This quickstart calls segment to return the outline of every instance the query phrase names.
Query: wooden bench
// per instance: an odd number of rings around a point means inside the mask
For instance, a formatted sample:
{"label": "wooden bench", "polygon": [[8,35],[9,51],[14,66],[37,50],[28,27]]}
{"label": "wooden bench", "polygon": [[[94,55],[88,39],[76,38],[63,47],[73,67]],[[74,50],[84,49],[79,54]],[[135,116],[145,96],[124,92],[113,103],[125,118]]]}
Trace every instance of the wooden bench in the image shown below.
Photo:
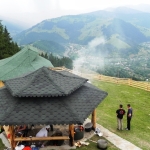
{"label": "wooden bench", "polygon": [[39,141],[50,140],[67,140],[71,139],[67,136],[54,136],[52,137],[18,137],[13,140],[16,141],[38,141],[41,140]]}

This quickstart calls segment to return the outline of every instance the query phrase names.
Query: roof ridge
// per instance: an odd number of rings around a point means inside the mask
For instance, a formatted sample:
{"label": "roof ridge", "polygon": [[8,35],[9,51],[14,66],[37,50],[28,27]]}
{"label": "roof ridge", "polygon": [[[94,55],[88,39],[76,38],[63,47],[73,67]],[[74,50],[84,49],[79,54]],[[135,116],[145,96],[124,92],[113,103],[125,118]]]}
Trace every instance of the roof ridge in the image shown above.
{"label": "roof ridge", "polygon": [[[18,53],[17,53],[9,57],[8,58],[13,58],[11,59],[6,63],[4,64],[7,64],[16,57],[17,57],[19,53],[21,53],[25,52],[25,49],[20,50]],[[7,58],[6,58],[6,59],[7,59]]]}
{"label": "roof ridge", "polygon": [[[36,54],[37,52],[31,49],[30,50],[30,46],[29,49],[27,45],[27,49],[23,51],[26,52],[27,52],[27,56],[23,61],[22,60],[20,64],[16,65],[17,66],[13,68],[13,69],[6,73],[2,76],[0,77],[3,77],[7,74],[11,72],[17,68],[17,67],[21,66],[23,62],[24,62],[29,58],[30,60],[29,50],[34,51]],[[35,69],[31,63],[31,61],[29,61],[31,66],[34,68],[34,71]],[[9,63],[11,60],[14,60],[12,59],[5,64]],[[36,58],[38,56],[37,54]],[[16,54],[17,54],[17,53],[16,52]]]}
{"label": "roof ridge", "polygon": [[[4,65],[8,64],[9,63],[15,58],[18,56],[18,54],[20,52],[20,53],[26,52],[27,50],[28,55],[30,59],[29,50],[33,51],[33,52],[35,52],[35,53],[39,53],[31,49],[30,47],[28,48],[28,46],[21,50],[19,52],[13,55],[14,55],[7,58],[13,58],[9,60],[8,62],[5,63]],[[31,65],[31,62],[30,65]],[[25,49],[25,48],[27,48]],[[26,49],[28,49],[26,50]],[[6,58],[6,59],[8,59]],[[26,59],[25,59],[26,60]],[[22,61],[23,62],[23,61]],[[34,67],[33,67],[34,68]]]}
{"label": "roof ridge", "polygon": [[[88,79],[80,77],[71,76],[64,74],[61,73],[57,71],[49,69],[50,70],[53,72],[55,72],[60,75],[64,77],[67,77],[71,79],[71,78],[84,79],[85,79],[85,83]],[[60,89],[66,94],[64,95],[67,95],[73,92],[70,91],[69,93],[67,93],[60,87],[53,82],[53,80],[51,81]],[[80,87],[79,85],[78,89]],[[77,88],[76,87],[76,89],[77,89]]]}
{"label": "roof ridge", "polygon": [[20,65],[29,57],[27,57],[22,61],[23,62],[17,65],[15,66],[17,67],[15,67],[11,70],[3,75],[2,77],[16,69],[18,66],[22,66]]}
{"label": "roof ridge", "polygon": [[[7,62],[3,65],[5,65],[9,63],[9,61],[10,63],[12,59],[13,61],[13,58],[11,59]],[[10,56],[9,58],[11,58]],[[17,54],[17,53],[16,52],[16,54]],[[13,56],[14,56],[14,55],[13,54]],[[7,58],[6,57],[6,59],[7,59]]]}
{"label": "roof ridge", "polygon": [[[79,79],[83,79],[88,80],[87,78],[84,78],[77,75],[75,76],[64,75],[62,72],[61,74],[61,70],[59,73],[57,70],[58,73],[64,76],[75,78]],[[67,70],[62,70],[62,71],[66,71]],[[76,75],[74,74],[70,72],[71,74]],[[53,71],[54,71],[54,70],[53,69]]]}
{"label": "roof ridge", "polygon": [[[71,76],[64,74],[63,74],[60,72],[53,70],[49,69],[53,72],[57,72],[56,73],[61,75],[61,76],[70,78],[70,79],[74,78],[79,79],[85,79],[85,84],[87,80],[88,82],[88,79],[81,77]],[[67,95],[71,93],[73,92],[71,91],[68,93],[64,92],[66,96]],[[55,85],[63,91],[65,91],[63,89],[55,84]],[[75,89],[77,89],[81,86],[79,86]],[[53,80],[52,81],[54,84]]]}
{"label": "roof ridge", "polygon": [[[64,90],[56,84],[55,83],[51,78],[49,75],[49,73],[47,69],[49,68],[46,69],[46,67],[43,67],[44,71],[48,74],[45,74],[49,77],[48,78],[53,84],[54,85],[60,90],[58,91],[64,92],[62,93],[66,94]],[[53,72],[55,71],[48,69]],[[44,70],[44,68],[45,68],[45,69]],[[58,72],[57,71],[57,73],[58,73]]]}
{"label": "roof ridge", "polygon": [[[89,79],[77,77],[70,74],[71,73],[67,74],[63,73],[52,70],[47,67],[44,66],[39,69],[26,75],[22,76],[17,79],[12,79],[12,82],[8,80],[8,85],[6,79],[6,84],[9,90],[12,94],[13,96],[20,97],[40,97],[60,96],[65,96],[70,94],[85,84],[85,82]],[[17,86],[15,87],[17,88],[13,88],[13,85]],[[16,80],[20,79],[19,80],[19,81]],[[34,91],[35,89],[36,91],[36,92]],[[31,90],[32,92],[32,93],[30,92]],[[54,90],[55,88],[55,92]]]}
{"label": "roof ridge", "polygon": [[[43,71],[47,74],[45,74],[52,83],[54,85],[58,88],[59,91],[65,94],[66,94],[63,89],[61,89],[57,84],[56,85],[54,81],[53,83],[53,81],[48,74],[47,70],[45,70],[49,68],[43,67],[42,66],[42,70],[37,70],[36,74],[35,74],[33,78],[32,76],[32,79],[21,89],[12,95],[17,96],[17,93],[18,95],[21,91],[22,93],[24,89],[25,90],[37,77],[41,71]],[[33,73],[34,75],[34,72]],[[30,74],[29,73],[29,75],[30,75]]]}
{"label": "roof ridge", "polygon": [[[3,64],[6,64],[11,60],[11,55],[10,57],[2,59],[0,61],[0,67],[4,65]],[[1,62],[3,63],[2,65]],[[8,61],[7,62],[7,60],[8,60]],[[6,62],[7,63],[5,63],[5,62]]]}
{"label": "roof ridge", "polygon": [[[16,92],[15,95],[13,94],[14,97],[15,96],[19,93],[22,92],[25,88],[29,86],[31,82],[35,79],[35,75],[33,78],[32,76],[32,79],[21,89]],[[34,73],[34,72],[33,71],[33,73]],[[31,74],[32,74],[32,73],[31,72]],[[29,75],[30,75],[30,74],[29,73]],[[23,76],[23,78],[24,78],[24,77]]]}
{"label": "roof ridge", "polygon": [[[30,58],[29,51],[30,50],[34,51],[36,54],[37,52],[31,49],[29,48],[31,47],[27,48],[28,52],[29,62],[31,66],[35,69],[32,65]],[[37,57],[36,55],[35,59]]]}

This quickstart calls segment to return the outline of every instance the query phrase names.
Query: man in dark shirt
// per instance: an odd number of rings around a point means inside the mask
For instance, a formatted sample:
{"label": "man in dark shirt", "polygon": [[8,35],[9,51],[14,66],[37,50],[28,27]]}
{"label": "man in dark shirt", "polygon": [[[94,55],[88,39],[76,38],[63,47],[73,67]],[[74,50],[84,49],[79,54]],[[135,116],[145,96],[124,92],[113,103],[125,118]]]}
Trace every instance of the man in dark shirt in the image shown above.
{"label": "man in dark shirt", "polygon": [[21,125],[17,127],[16,131],[16,135],[20,136],[23,135],[23,137],[27,137],[28,132],[28,128],[27,125]]}
{"label": "man in dark shirt", "polygon": [[127,106],[128,110],[127,115],[127,126],[126,130],[130,130],[130,123],[132,116],[132,112],[133,112],[131,107],[129,103]]}
{"label": "man in dark shirt", "polygon": [[117,129],[119,130],[123,130],[123,115],[125,114],[125,110],[123,109],[123,105],[120,104],[119,107],[120,108],[116,110],[117,118]]}

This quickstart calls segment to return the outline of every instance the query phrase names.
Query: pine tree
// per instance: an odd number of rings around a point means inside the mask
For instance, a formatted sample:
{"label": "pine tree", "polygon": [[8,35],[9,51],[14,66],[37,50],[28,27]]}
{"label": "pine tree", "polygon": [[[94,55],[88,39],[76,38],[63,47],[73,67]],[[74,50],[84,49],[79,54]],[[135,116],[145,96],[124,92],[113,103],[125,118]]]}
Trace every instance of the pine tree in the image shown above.
{"label": "pine tree", "polygon": [[60,57],[54,56],[51,52],[49,56],[46,52],[45,56],[43,53],[39,56],[41,56],[47,59],[52,63],[54,67],[60,67],[64,66],[69,69],[72,69],[73,67],[73,62],[70,58],[66,57],[58,58]]}
{"label": "pine tree", "polygon": [[11,56],[18,52],[20,49],[17,44],[18,43],[13,42],[9,32],[8,32],[7,28],[2,25],[0,21],[0,59],[3,59]]}

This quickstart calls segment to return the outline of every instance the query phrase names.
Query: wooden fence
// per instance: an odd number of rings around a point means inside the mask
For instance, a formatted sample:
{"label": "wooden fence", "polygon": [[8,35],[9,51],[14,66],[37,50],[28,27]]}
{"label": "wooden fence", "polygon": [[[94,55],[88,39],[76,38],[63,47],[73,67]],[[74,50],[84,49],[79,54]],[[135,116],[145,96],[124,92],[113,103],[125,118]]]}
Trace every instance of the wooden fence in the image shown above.
{"label": "wooden fence", "polygon": [[[109,82],[117,84],[123,84],[137,88],[144,89],[142,90],[150,91],[150,82],[136,81],[133,80],[128,78],[120,78],[105,76],[100,74],[92,73],[88,73],[90,74],[86,73],[76,72],[77,71],[70,70],[64,67],[57,67],[53,68],[49,68],[53,70],[60,71],[65,70],[80,76],[86,78],[90,80],[99,80],[107,82]],[[1,80],[0,83],[0,87],[4,86],[3,82]]]}
{"label": "wooden fence", "polygon": [[135,81],[131,79],[127,78],[119,78],[106,76],[96,73],[82,73],[80,72],[67,69],[64,67],[56,67],[52,69],[55,70],[60,71],[62,70],[66,70],[70,72],[80,76],[86,78],[90,80],[99,80],[107,82],[109,82],[117,84],[122,84],[137,88],[142,89],[148,91],[150,91],[150,82],[139,81]]}
{"label": "wooden fence", "polygon": [[122,84],[137,88],[144,89],[142,90],[150,91],[150,82],[139,81],[135,81],[131,79],[127,78],[119,78],[106,76],[99,74],[89,74],[79,73],[81,74],[77,74],[83,77],[88,78],[90,80],[94,80],[92,79],[97,80],[99,80],[107,82],[109,82],[117,84]]}

